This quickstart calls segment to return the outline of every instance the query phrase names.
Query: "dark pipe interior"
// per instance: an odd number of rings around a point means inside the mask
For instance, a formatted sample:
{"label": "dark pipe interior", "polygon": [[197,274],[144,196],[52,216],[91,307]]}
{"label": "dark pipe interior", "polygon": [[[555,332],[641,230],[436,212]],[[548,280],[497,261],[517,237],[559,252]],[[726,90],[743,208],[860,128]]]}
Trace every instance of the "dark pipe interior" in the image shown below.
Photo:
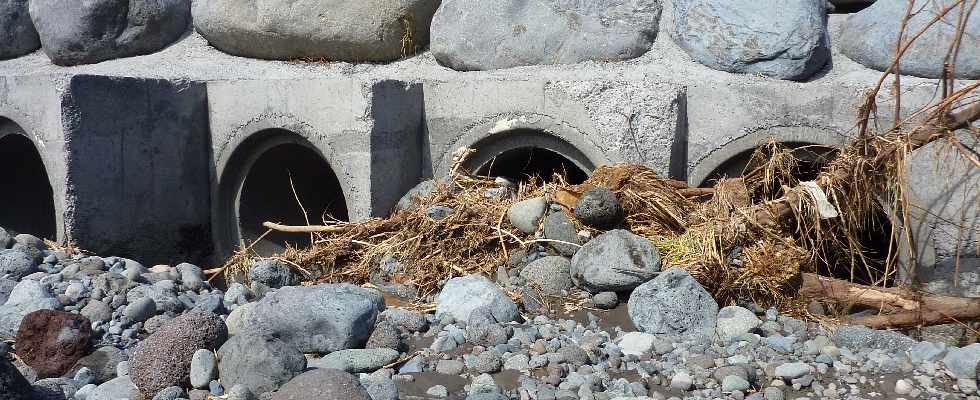
{"label": "dark pipe interior", "polygon": [[587,173],[566,157],[549,150],[535,147],[523,147],[504,152],[483,165],[476,170],[477,175],[497,177],[504,177],[514,182],[527,182],[531,177],[535,177],[541,181],[552,181],[555,174],[565,175],[568,182],[575,184],[584,182],[588,177]]}
{"label": "dark pipe interior", "polygon": [[9,134],[0,138],[0,169],[5,176],[0,182],[0,227],[20,233],[28,233],[39,237],[53,240],[57,240],[57,227],[53,194],[44,165],[40,156],[33,144],[28,138],[18,134]]}
{"label": "dark pipe interior", "polygon": [[[248,172],[241,191],[239,210],[240,231],[244,242],[250,243],[267,231],[261,224],[267,220],[291,225],[306,225],[306,220],[296,198],[300,200],[308,215],[310,224],[317,225],[332,219],[348,220],[348,213],[342,189],[338,179],[328,164],[318,153],[307,147],[296,144],[282,144],[268,150],[259,157]],[[252,248],[261,255],[269,255],[282,251],[287,243],[297,246],[306,246],[310,244],[310,235],[272,232]],[[296,192],[294,197],[293,186]]]}

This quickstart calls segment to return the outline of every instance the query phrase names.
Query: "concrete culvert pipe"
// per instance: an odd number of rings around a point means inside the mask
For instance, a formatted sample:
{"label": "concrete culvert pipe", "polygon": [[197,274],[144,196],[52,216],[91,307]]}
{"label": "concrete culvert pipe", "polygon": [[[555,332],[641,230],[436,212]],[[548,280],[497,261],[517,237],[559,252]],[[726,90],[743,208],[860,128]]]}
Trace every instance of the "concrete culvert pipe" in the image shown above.
{"label": "concrete culvert pipe", "polygon": [[244,154],[234,166],[236,178],[232,182],[237,188],[232,204],[227,205],[236,212],[229,220],[229,234],[233,247],[242,242],[249,244],[261,238],[251,249],[261,255],[272,255],[285,249],[286,245],[305,246],[310,244],[310,235],[274,232],[262,236],[268,230],[261,225],[265,220],[291,225],[318,225],[331,220],[348,221],[348,212],[341,184],[330,166],[320,153],[306,141],[286,132],[274,132],[272,137],[239,149]]}
{"label": "concrete culvert pipe", "polygon": [[53,193],[46,170],[40,155],[31,140],[22,134],[23,130],[11,121],[0,118],[0,171],[4,171],[5,175],[4,179],[0,179],[0,226],[10,231],[25,233],[52,240],[57,240],[57,226]]}
{"label": "concrete culvert pipe", "polygon": [[551,181],[556,173],[565,175],[568,182],[575,184],[585,181],[595,166],[582,152],[566,141],[546,133],[530,130],[521,130],[489,137],[472,146],[477,152],[469,158],[464,166],[477,175],[506,178],[514,182],[524,182],[533,177],[546,181]]}

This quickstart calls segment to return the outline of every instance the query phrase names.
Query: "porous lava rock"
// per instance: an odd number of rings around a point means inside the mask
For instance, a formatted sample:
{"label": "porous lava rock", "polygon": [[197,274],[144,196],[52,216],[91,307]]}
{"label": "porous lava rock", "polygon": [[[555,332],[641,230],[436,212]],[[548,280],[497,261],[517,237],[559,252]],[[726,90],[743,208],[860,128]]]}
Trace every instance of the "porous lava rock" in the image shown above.
{"label": "porous lava rock", "polygon": [[76,362],[88,353],[91,336],[91,325],[89,320],[84,316],[58,310],[40,310],[27,314],[23,319],[16,336],[17,350],[20,357],[37,372],[39,378],[59,377],[67,373]]}
{"label": "porous lava rock", "polygon": [[220,347],[228,337],[227,328],[221,318],[214,314],[202,312],[189,312],[173,319],[139,344],[130,361],[132,381],[146,398],[152,398],[157,392],[171,386],[189,387],[190,368],[193,355],[198,349],[214,350]]}
{"label": "porous lava rock", "polygon": [[30,0],[30,14],[38,32],[44,53],[57,65],[67,65],[89,64],[118,58],[149,54],[160,50],[176,41],[190,26],[190,0],[95,0],[75,1],[53,0]]}
{"label": "porous lava rock", "polygon": [[243,2],[238,0],[194,1],[193,8],[194,25],[213,47],[229,54],[253,58],[283,60],[302,58],[327,59],[331,61],[366,62],[387,62],[411,55],[428,44],[430,22],[439,4],[439,0],[272,0]]}
{"label": "porous lava rock", "polygon": [[[677,0],[675,4],[674,26],[672,34],[677,44],[687,52],[694,60],[713,69],[735,73],[758,74],[780,79],[795,80],[806,79],[821,69],[831,57],[827,37],[826,0]],[[853,37],[861,38],[863,34]]]}
{"label": "porous lava rock", "polygon": [[515,0],[500,0],[489,2],[481,0],[444,0],[432,22],[432,53],[439,62],[446,66],[461,71],[486,70],[535,65],[571,64],[586,61],[619,61],[638,57],[648,52],[657,35],[662,6],[660,0],[606,0],[584,1],[545,0],[537,1]]}
{"label": "porous lava rock", "polygon": [[678,267],[672,267],[651,280],[636,288],[632,293],[628,302],[628,313],[631,319],[640,330],[647,333],[665,335],[706,337],[714,334],[719,308],[717,303],[707,291],[692,277],[684,270]]}

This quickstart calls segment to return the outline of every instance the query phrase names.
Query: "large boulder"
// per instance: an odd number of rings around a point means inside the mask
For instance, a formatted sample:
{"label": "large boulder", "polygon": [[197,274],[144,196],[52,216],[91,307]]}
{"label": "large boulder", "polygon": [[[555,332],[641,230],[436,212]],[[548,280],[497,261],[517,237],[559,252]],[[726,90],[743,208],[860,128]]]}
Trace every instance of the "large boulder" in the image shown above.
{"label": "large boulder", "polygon": [[193,2],[194,27],[216,48],[230,54],[254,58],[284,60],[300,58],[322,58],[334,61],[367,62],[383,62],[396,60],[404,56],[413,54],[428,44],[430,22],[439,4],[439,0],[269,0],[263,1],[212,0]]}
{"label": "large boulder", "polygon": [[231,337],[218,351],[219,363],[218,367],[220,380],[224,386],[231,387],[239,384],[247,386],[253,393],[260,394],[273,391],[303,371],[307,366],[307,361],[303,353],[291,345],[278,339],[249,333],[245,333]]}
{"label": "large boulder", "polygon": [[30,0],[30,13],[39,34],[43,50],[56,65],[74,65],[95,63],[108,60],[152,53],[160,50],[176,41],[189,28],[191,0],[97,0],[75,1],[51,0]]}
{"label": "large boulder", "polygon": [[363,347],[370,335],[378,314],[385,309],[385,301],[379,292],[348,284],[324,284],[322,285],[295,287],[284,287],[268,295],[258,302],[248,314],[244,329],[255,333],[278,338],[305,353],[326,353],[351,348]]}
{"label": "large boulder", "polygon": [[516,320],[518,316],[517,306],[503,291],[500,287],[482,275],[474,274],[466,276],[450,279],[443,287],[436,300],[437,304],[436,315],[448,314],[458,321],[469,322],[471,316],[478,308],[490,315],[496,322],[504,323]]}
{"label": "large boulder", "polygon": [[444,0],[432,22],[432,53],[440,63],[456,70],[486,70],[534,65],[570,64],[586,61],[619,61],[638,57],[648,52],[656,37],[662,8],[660,0],[611,0],[581,1],[545,0],[541,1],[503,0],[489,2],[480,0]]}
{"label": "large boulder", "polygon": [[272,400],[304,400],[308,399],[329,400],[371,400],[371,397],[356,377],[346,372],[334,369],[313,369],[302,374],[291,380],[272,396]]}
{"label": "large boulder", "polygon": [[593,293],[609,291],[620,292],[628,291],[653,278],[661,269],[661,258],[659,253],[650,241],[625,230],[614,230],[605,233],[591,240],[576,253],[571,261],[571,277],[577,286]]}
{"label": "large boulder", "polygon": [[45,309],[52,310],[61,308],[61,304],[50,292],[47,286],[37,281],[31,280],[23,280],[13,288],[6,303],[0,306],[0,338],[13,338],[20,326],[21,322],[26,315],[32,312]]}
{"label": "large boulder", "polygon": [[[908,3],[903,1],[877,1],[871,6],[849,17],[840,32],[841,38],[853,38],[840,41],[841,51],[848,57],[870,68],[882,71],[890,67],[893,61],[900,29]],[[929,78],[940,78],[950,43],[955,39],[957,22],[963,10],[958,6],[918,37],[902,57],[900,69],[903,74]],[[968,19],[957,57],[955,77],[962,79],[980,79],[980,34],[980,19],[974,15]],[[904,40],[919,32],[936,16],[938,11],[955,2],[954,0],[936,0],[917,12],[908,20]]]}
{"label": "large boulder", "polygon": [[19,328],[16,337],[18,355],[37,372],[39,378],[59,377],[67,373],[76,362],[87,354],[90,346],[91,330],[90,322],[86,317],[79,315],[57,310],[39,310],[26,315]]}
{"label": "large boulder", "polygon": [[826,0],[677,0],[675,4],[674,27],[672,34],[675,40],[695,61],[714,69],[736,73],[759,74],[780,79],[800,80],[805,79],[822,69],[831,56],[827,38]]}
{"label": "large boulder", "polygon": [[17,280],[36,271],[33,258],[23,252],[15,250],[0,250],[0,277],[6,276],[12,279]]}
{"label": "large boulder", "polygon": [[708,336],[714,334],[719,307],[717,303],[701,285],[682,268],[672,267],[646,283],[636,288],[631,295],[628,302],[628,313],[635,326],[646,333],[685,336]]}
{"label": "large boulder", "polygon": [[5,400],[31,400],[35,398],[31,385],[15,366],[4,355],[0,357],[0,399]]}
{"label": "large boulder", "polygon": [[140,394],[136,386],[128,375],[124,375],[113,379],[100,385],[89,394],[86,400],[109,400],[132,399],[138,399]]}
{"label": "large boulder", "polygon": [[537,259],[530,263],[521,270],[520,275],[523,278],[531,285],[541,290],[544,294],[558,295],[574,286],[570,274],[570,263],[567,258],[559,256],[550,256]]}
{"label": "large boulder", "polygon": [[201,312],[190,312],[173,319],[138,345],[130,362],[132,380],[146,398],[152,398],[159,391],[171,386],[189,387],[190,368],[193,355],[198,349],[218,349],[228,337],[226,325],[217,315]]}

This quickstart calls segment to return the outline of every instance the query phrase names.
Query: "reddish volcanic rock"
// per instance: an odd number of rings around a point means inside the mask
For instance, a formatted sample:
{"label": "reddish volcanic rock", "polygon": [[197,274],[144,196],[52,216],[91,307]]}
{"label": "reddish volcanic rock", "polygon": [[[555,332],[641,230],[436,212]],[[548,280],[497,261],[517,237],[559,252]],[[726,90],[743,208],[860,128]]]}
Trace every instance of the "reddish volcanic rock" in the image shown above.
{"label": "reddish volcanic rock", "polygon": [[81,358],[87,354],[90,346],[91,330],[90,321],[85,317],[80,315],[58,310],[38,310],[25,316],[19,328],[15,339],[17,353],[24,361],[28,365],[36,370],[39,378],[59,377],[70,371],[71,367]]}

